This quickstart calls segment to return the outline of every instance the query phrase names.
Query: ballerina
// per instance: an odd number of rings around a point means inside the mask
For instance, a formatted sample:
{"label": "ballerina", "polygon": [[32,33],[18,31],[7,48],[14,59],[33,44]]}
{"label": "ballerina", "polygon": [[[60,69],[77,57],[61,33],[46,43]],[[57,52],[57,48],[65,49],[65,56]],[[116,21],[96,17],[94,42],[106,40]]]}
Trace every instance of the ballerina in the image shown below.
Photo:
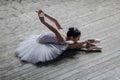
{"label": "ballerina", "polygon": [[[39,62],[46,62],[52,60],[56,58],[66,50],[69,49],[84,48],[88,50],[89,51],[95,50],[98,49],[102,50],[94,44],[92,43],[96,43],[100,41],[94,39],[90,39],[82,42],[80,40],[81,33],[78,29],[73,27],[69,28],[69,29],[66,34],[65,34],[61,32],[63,29],[57,20],[54,18],[45,13],[41,10],[40,10],[38,11],[37,11],[39,19],[40,19],[40,22],[44,24],[50,31],[51,32],[46,32],[42,34],[37,35],[33,35],[27,38],[22,42],[19,44],[16,50],[16,53],[18,57],[20,57],[21,60],[29,62],[35,64]],[[48,23],[46,22],[44,18],[47,18],[53,22],[54,22],[57,28],[57,29],[52,26]]]}

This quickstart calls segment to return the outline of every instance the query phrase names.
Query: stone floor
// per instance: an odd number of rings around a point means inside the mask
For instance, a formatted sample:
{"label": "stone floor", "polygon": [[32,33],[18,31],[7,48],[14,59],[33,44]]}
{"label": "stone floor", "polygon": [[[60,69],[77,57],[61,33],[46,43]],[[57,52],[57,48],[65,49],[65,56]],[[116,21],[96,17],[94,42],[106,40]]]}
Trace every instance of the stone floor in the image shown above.
{"label": "stone floor", "polygon": [[[33,0],[0,0],[0,54],[0,80],[120,80],[120,0]],[[41,9],[58,20],[64,29],[68,29],[68,27],[74,26],[80,29],[82,33],[82,35],[81,40],[85,40],[89,38],[98,38],[102,41],[100,45],[102,46],[103,50],[103,51],[99,53],[97,52],[87,53],[83,51],[69,51],[65,52],[64,57],[54,62],[50,63],[35,65],[33,65],[29,63],[21,62],[15,55],[15,50],[18,44],[30,35],[35,34],[39,34],[43,32],[48,30],[44,25],[40,23],[37,15],[35,11],[39,9]],[[55,24],[50,23],[53,25]]]}

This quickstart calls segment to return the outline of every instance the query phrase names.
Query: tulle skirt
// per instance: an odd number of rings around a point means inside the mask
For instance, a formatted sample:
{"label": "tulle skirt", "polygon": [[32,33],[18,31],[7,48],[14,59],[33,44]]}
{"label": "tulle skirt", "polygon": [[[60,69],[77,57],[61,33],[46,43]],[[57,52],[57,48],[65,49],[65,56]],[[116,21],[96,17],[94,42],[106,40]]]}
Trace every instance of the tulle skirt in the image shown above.
{"label": "tulle skirt", "polygon": [[44,43],[39,43],[39,41],[37,40],[40,35],[33,35],[29,37],[24,40],[24,41],[19,44],[16,50],[16,53],[19,58],[20,56],[20,59],[28,62],[35,63],[33,64],[40,62],[44,62],[52,60],[56,58],[61,54],[62,54],[62,52],[66,50],[68,46],[67,44],[58,44],[50,43],[46,43],[42,44]]}

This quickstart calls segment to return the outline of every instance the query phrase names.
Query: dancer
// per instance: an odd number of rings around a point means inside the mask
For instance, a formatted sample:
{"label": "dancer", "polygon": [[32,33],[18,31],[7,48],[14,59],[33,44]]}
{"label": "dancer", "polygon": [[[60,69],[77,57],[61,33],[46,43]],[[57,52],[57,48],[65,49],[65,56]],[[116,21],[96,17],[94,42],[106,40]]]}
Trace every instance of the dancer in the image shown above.
{"label": "dancer", "polygon": [[[21,42],[16,50],[16,53],[18,57],[20,57],[21,60],[33,63],[34,64],[40,62],[44,62],[52,60],[56,58],[61,54],[67,49],[85,48],[86,50],[90,51],[98,49],[102,49],[98,47],[94,44],[92,44],[100,41],[94,39],[90,39],[86,41],[82,42],[80,40],[81,33],[78,29],[73,27],[69,28],[69,29],[66,34],[61,33],[61,29],[62,31],[63,29],[57,20],[53,18],[47,14],[45,13],[41,10],[39,10],[38,12],[37,10],[38,16],[40,20],[50,31],[51,32],[46,32],[42,34],[38,35],[33,35],[28,38],[27,38],[22,42]],[[52,26],[48,23],[46,22],[44,18],[48,18],[50,20],[55,23],[56,27],[56,28]]]}

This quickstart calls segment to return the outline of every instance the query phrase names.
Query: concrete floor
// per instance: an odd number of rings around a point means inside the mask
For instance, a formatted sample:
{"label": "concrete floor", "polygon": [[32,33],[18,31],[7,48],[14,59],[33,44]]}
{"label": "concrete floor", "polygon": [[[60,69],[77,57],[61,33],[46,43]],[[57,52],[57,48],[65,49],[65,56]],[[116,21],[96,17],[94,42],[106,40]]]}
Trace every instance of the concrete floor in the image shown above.
{"label": "concrete floor", "polygon": [[[29,0],[12,0],[4,1],[0,0],[0,54],[0,80],[120,80],[120,0],[35,0],[37,1]],[[39,9],[41,9],[58,20],[62,26],[63,28],[67,29],[72,26],[74,26],[80,29],[82,33],[82,37],[81,40],[85,40],[89,38],[98,38],[102,40],[101,45],[103,49],[104,50],[100,53],[97,52],[87,53],[83,51],[67,51],[65,57],[55,62],[47,64],[39,64],[39,66],[33,65],[29,63],[25,63],[20,61],[15,55],[15,50],[18,44],[30,35],[35,34],[39,34],[43,32],[48,30],[45,26],[40,23],[37,15],[35,11]],[[73,55],[71,57],[71,54],[75,54]],[[50,23],[53,25],[55,24]]]}

